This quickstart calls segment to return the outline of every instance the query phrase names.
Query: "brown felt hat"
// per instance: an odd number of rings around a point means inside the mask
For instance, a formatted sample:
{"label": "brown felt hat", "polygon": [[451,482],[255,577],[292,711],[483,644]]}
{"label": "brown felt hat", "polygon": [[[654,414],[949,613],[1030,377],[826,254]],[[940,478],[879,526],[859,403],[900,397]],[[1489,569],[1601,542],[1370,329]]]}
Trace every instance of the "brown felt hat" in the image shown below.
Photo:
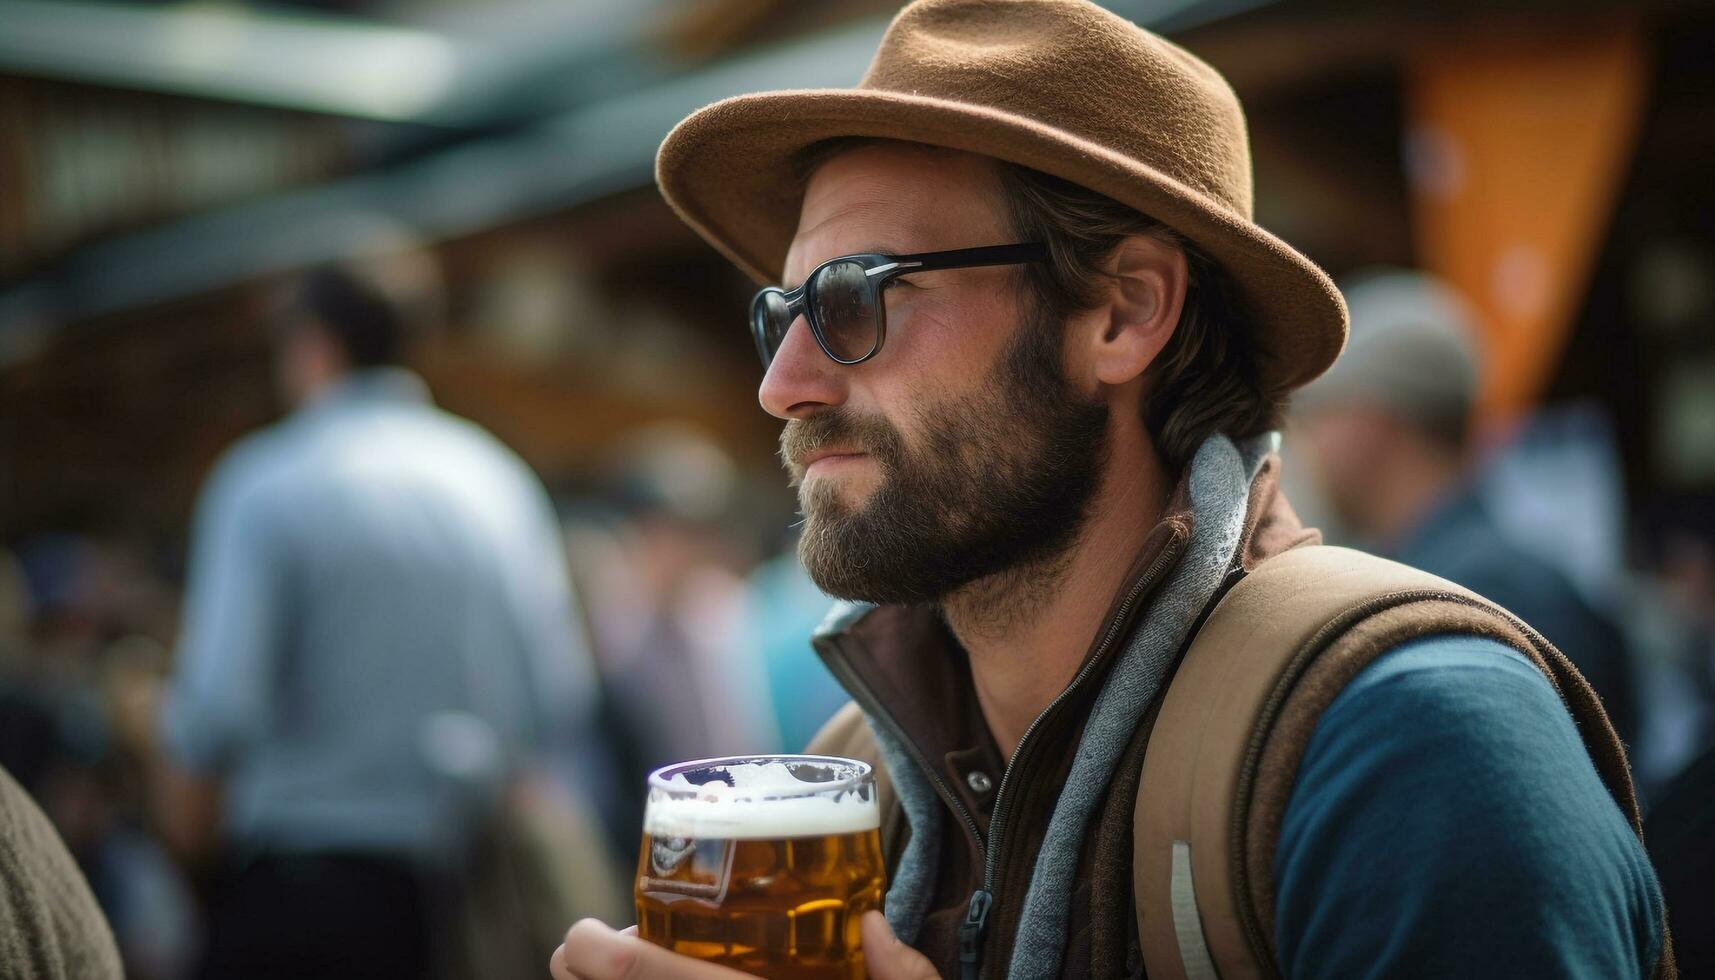
{"label": "brown felt hat", "polygon": [[1085,0],[919,0],[900,11],[858,88],[764,92],[730,98],[702,108],[676,126],[659,149],[656,177],[665,198],[691,226],[760,283],[777,282],[798,221],[805,186],[798,165],[804,149],[834,137],[870,137],[911,141],[986,155],[1060,177],[1124,203],[1170,226],[1219,262],[1236,283],[1245,304],[1265,386],[1291,389],[1317,376],[1335,360],[1346,338],[1347,314],[1339,292],[1323,270],[1252,220],[1252,177],[1244,115],[1235,95],[1218,72],[1179,47]]}

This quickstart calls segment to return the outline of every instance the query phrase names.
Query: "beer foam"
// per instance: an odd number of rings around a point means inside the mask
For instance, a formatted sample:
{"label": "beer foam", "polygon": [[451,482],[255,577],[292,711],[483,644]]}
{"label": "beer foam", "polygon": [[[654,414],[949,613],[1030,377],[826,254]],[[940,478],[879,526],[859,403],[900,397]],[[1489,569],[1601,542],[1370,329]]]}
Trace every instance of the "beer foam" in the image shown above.
{"label": "beer foam", "polygon": [[879,826],[879,810],[873,789],[866,799],[851,789],[835,795],[800,795],[815,792],[818,784],[799,781],[783,763],[756,763],[728,767],[734,785],[718,782],[693,784],[682,774],[676,774],[666,783],[676,795],[653,790],[646,806],[645,830],[650,836],[704,839],[758,839],[848,834],[873,830]]}

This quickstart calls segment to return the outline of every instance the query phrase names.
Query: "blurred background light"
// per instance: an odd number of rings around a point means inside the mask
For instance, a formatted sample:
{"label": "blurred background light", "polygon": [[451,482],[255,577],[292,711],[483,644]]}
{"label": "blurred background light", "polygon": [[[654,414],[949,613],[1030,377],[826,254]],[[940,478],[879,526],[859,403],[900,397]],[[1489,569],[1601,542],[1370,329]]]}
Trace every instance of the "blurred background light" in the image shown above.
{"label": "blurred background light", "polygon": [[427,31],[350,19],[314,18],[230,4],[199,3],[162,7],[39,0],[0,0],[0,69],[110,85],[148,89],[388,121],[407,121],[422,115],[441,100],[458,79],[462,56],[455,41]]}

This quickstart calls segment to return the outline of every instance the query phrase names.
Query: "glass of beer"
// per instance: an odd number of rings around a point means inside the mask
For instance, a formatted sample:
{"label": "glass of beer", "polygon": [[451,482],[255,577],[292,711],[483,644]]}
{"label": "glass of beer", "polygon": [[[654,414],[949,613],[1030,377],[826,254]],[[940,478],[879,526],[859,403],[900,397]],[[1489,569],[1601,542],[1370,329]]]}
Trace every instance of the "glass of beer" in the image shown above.
{"label": "glass of beer", "polygon": [[638,934],[677,953],[715,962],[765,978],[865,978],[858,921],[866,910],[881,908],[884,874],[875,783],[870,766],[860,761],[820,756],[786,755],[705,760],[665,767],[651,774],[636,887]]}

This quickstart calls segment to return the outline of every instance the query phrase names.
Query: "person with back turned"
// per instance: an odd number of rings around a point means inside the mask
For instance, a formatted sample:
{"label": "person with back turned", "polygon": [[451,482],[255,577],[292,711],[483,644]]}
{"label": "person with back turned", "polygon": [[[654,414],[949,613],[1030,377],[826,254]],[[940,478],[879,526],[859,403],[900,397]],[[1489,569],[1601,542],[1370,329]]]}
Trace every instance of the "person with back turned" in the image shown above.
{"label": "person with back turned", "polygon": [[[698,110],[666,137],[656,171],[663,194],[686,221],[760,283],[750,326],[765,366],[760,403],[784,422],[780,449],[806,519],[798,553],[819,587],[840,598],[813,645],[853,697],[811,749],[878,765],[889,892],[860,926],[871,977],[1643,977],[1673,973],[1656,882],[1641,844],[1623,750],[1578,672],[1535,631],[1472,592],[1390,561],[1319,545],[1279,494],[1273,436],[1289,393],[1327,369],[1343,346],[1347,315],[1338,291],[1319,268],[1251,221],[1251,168],[1241,108],[1225,81],[1189,53],[1084,0],[920,0],[900,12],[857,89],[744,95]],[[574,925],[549,962],[557,978],[734,977],[588,919]]]}
{"label": "person with back turned", "polygon": [[424,383],[400,364],[411,338],[431,323],[436,284],[422,254],[392,251],[313,270],[292,284],[277,326],[276,361],[282,389],[297,409],[282,422],[243,440],[220,460],[197,505],[183,629],[162,722],[171,771],[162,793],[166,829],[187,855],[218,853],[203,977],[425,977],[448,931],[431,925],[443,913],[439,881],[459,872],[476,835],[492,820],[508,780],[585,712],[594,685],[575,621],[558,527],[544,488],[521,461],[480,428],[434,407]]}

